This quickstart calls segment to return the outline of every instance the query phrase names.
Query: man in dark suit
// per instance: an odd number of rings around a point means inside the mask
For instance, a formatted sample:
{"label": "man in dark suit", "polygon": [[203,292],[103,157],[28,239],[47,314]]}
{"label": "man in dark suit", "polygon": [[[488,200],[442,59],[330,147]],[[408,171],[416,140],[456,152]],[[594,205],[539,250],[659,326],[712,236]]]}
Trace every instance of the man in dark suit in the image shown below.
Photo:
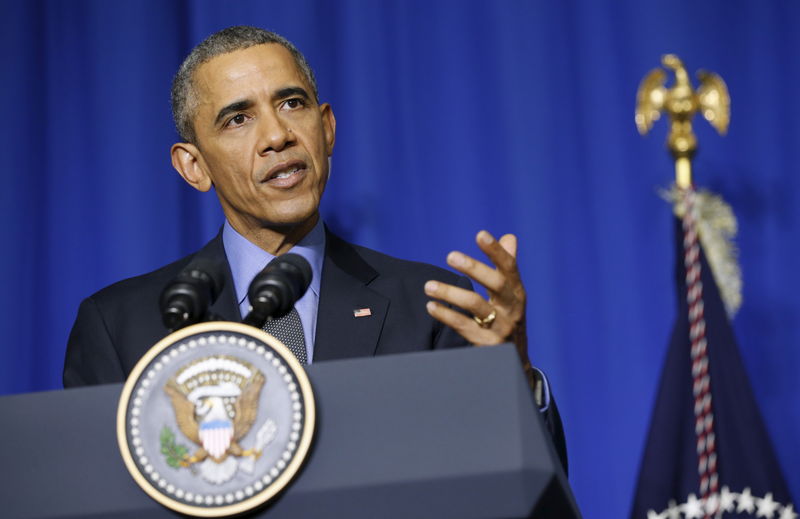
{"label": "man in dark suit", "polygon": [[[183,141],[172,146],[172,163],[186,182],[202,192],[215,188],[227,221],[221,234],[195,255],[227,263],[225,287],[211,311],[222,318],[237,321],[246,310],[244,294],[255,264],[262,267],[269,258],[291,251],[306,251],[316,274],[301,316],[309,358],[313,361],[459,346],[468,342],[479,346],[514,341],[561,456],[565,459],[563,434],[556,410],[538,372],[529,363],[525,330],[525,293],[515,264],[516,240],[511,234],[496,240],[484,230],[477,235],[477,243],[494,267],[457,252],[448,255],[448,264],[466,276],[459,276],[432,266],[403,261],[347,243],[326,231],[320,221],[319,205],[327,180],[335,139],[336,122],[330,105],[319,103],[316,84],[310,67],[292,44],[276,34],[250,27],[232,27],[214,34],[196,47],[182,65],[173,83],[172,100],[176,125]],[[165,285],[192,259],[193,255],[146,275],[122,281],[83,301],[69,340],[64,372],[64,386],[122,382],[145,351],[167,333],[158,313],[158,295]],[[468,278],[486,287],[489,300],[473,292]]]}

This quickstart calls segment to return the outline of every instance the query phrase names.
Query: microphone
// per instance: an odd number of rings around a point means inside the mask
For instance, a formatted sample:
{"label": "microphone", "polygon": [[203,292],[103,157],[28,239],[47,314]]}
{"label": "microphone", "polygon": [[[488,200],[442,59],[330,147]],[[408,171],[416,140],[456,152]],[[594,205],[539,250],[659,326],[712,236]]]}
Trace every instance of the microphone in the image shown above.
{"label": "microphone", "polygon": [[165,287],[161,294],[159,304],[163,323],[172,332],[207,319],[209,307],[216,299],[221,291],[224,284],[221,262],[208,260],[203,258],[195,258]]}
{"label": "microphone", "polygon": [[312,270],[307,260],[298,254],[288,253],[275,258],[259,273],[255,276],[248,289],[248,296],[252,309],[242,322],[255,327],[261,328],[267,319],[276,319],[285,315],[293,308],[294,304],[307,290],[312,277]]}

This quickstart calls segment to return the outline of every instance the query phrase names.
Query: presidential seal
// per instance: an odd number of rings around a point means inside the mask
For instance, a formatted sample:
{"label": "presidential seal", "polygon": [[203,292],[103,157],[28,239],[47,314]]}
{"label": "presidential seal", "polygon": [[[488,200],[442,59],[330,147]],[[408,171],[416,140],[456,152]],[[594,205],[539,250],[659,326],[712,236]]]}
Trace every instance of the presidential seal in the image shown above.
{"label": "presidential seal", "polygon": [[124,462],[138,485],[156,501],[178,512],[201,517],[217,517],[246,512],[267,502],[289,483],[304,461],[313,436],[315,420],[315,404],[310,384],[302,367],[293,354],[275,338],[254,327],[232,322],[209,322],[187,327],[171,334],[155,345],[136,365],[123,388],[117,415],[117,437]]}

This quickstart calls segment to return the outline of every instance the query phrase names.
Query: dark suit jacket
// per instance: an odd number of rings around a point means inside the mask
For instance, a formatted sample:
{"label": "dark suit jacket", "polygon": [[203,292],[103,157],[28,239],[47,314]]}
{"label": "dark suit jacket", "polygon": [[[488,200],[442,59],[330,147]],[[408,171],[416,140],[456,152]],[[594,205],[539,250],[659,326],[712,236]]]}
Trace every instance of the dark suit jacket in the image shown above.
{"label": "dark suit jacket", "polygon": [[[313,361],[320,361],[463,346],[467,342],[451,329],[431,318],[425,308],[424,282],[431,279],[471,289],[471,282],[466,278],[430,265],[400,260],[363,247],[352,245],[328,232],[322,274]],[[82,302],[68,342],[63,377],[64,387],[122,382],[147,350],[169,333],[162,323],[159,307],[159,296],[164,287],[196,256],[224,264],[225,281],[221,293],[209,311],[223,320],[241,321],[239,307],[220,233],[201,250],[151,273],[121,281],[98,292]],[[544,420],[553,435],[557,450],[566,468],[565,440],[557,410],[554,401]],[[354,318],[353,309],[370,308],[371,316]]]}

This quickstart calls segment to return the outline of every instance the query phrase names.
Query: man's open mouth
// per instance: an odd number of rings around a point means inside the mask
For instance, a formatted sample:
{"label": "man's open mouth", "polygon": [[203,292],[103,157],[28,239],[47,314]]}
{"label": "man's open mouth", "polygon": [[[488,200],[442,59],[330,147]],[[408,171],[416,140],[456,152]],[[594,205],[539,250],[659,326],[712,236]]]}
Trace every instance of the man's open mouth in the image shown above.
{"label": "man's open mouth", "polygon": [[291,175],[299,170],[299,168],[298,167],[294,167],[288,170],[279,172],[271,177],[271,179],[280,179],[289,177]]}
{"label": "man's open mouth", "polygon": [[306,170],[306,164],[301,161],[290,161],[292,162],[276,165],[266,176],[264,182],[276,187],[291,187],[301,180]]}

